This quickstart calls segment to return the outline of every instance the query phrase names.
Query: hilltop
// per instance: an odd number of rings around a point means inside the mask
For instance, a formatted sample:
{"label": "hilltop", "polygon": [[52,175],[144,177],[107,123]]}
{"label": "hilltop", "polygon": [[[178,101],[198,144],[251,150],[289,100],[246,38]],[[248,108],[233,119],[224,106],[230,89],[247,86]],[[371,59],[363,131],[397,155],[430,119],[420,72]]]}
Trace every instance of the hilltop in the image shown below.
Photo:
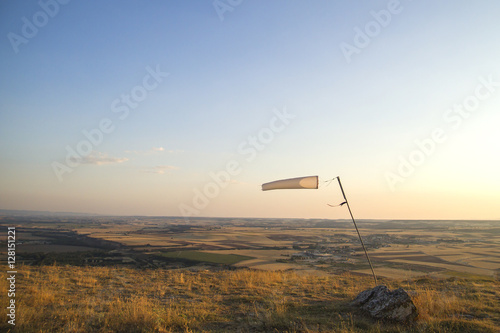
{"label": "hilltop", "polygon": [[[287,271],[264,271],[218,267],[174,270],[118,267],[84,267],[51,265],[47,266],[19,266],[17,278],[17,308],[16,331],[23,332],[391,332],[496,332],[500,326],[500,317],[497,310],[500,306],[499,283],[492,278],[482,277],[463,279],[455,277],[444,279],[423,278],[403,281],[383,278],[381,282],[391,288],[404,287],[411,295],[420,313],[416,325],[409,326],[375,322],[353,309],[349,303],[359,292],[372,286],[370,277],[353,275],[346,273],[340,275]],[[13,328],[4,321],[0,325],[3,332]],[[1,279],[2,290],[8,290],[6,279]],[[1,293],[1,304],[6,304],[6,295]]]}

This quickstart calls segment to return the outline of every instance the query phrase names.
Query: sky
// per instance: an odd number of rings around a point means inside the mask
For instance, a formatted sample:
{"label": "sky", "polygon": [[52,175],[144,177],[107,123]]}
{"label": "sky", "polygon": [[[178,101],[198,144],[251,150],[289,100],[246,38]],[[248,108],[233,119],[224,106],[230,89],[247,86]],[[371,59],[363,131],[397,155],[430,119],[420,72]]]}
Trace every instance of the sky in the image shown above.
{"label": "sky", "polygon": [[[345,207],[329,207],[343,202],[338,183],[327,181],[340,176],[355,218],[367,219],[500,219],[500,42],[500,3],[496,1],[350,1],[291,0],[95,1],[62,0],[10,1],[0,3],[0,208],[119,215],[150,215],[196,217],[323,218],[350,218]],[[261,191],[261,184],[278,179],[320,175],[320,189]]]}

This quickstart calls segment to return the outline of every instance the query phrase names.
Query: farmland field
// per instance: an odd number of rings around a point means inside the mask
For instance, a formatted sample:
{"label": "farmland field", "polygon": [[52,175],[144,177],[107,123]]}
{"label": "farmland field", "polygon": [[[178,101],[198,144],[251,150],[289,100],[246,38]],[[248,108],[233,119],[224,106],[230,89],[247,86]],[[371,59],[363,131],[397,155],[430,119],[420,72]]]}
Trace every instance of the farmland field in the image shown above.
{"label": "farmland field", "polygon": [[[83,264],[123,264],[152,267],[187,267],[203,265],[226,265],[264,270],[276,270],[315,271],[331,274],[347,272],[365,275],[372,274],[351,221],[339,220],[245,219],[199,218],[189,220],[165,217],[88,217],[83,220],[79,218],[69,218],[51,223],[50,219],[4,218],[0,223],[18,224],[19,255],[28,263],[36,263],[44,252],[44,262],[64,262],[64,253],[79,251],[81,255],[73,256]],[[402,221],[360,220],[358,225],[372,261],[377,275],[392,278],[410,278],[426,276],[445,277],[452,275],[498,277],[500,267],[500,221]]]}
{"label": "farmland field", "polygon": [[235,254],[228,254],[214,253],[194,251],[177,251],[173,252],[169,252],[162,255],[171,258],[178,258],[196,261],[203,262],[222,264],[230,265],[235,264],[242,261],[252,259],[252,257],[243,256]]}

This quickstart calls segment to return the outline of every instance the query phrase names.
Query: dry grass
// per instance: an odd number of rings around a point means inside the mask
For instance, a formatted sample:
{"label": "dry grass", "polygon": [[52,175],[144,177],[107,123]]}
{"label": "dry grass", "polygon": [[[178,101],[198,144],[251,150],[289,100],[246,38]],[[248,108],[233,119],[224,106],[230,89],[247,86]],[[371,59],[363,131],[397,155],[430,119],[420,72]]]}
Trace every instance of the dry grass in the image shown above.
{"label": "dry grass", "polygon": [[[424,279],[412,281],[383,280],[390,288],[403,287],[410,292],[420,313],[418,322],[412,327],[373,322],[350,307],[349,303],[359,292],[372,286],[370,278],[349,275],[319,276],[276,271],[231,270],[194,272],[185,270],[139,270],[126,268],[54,266],[31,267],[22,265],[18,268],[16,301],[17,307],[16,331],[23,332],[307,332],[497,332],[500,321],[498,313],[500,295],[497,282],[493,280],[467,280],[454,278],[443,280]],[[0,330],[7,331],[12,327],[4,320],[0,325]],[[6,307],[7,295],[2,292],[0,299],[2,307]],[[2,279],[0,283],[2,290],[6,290],[6,280]]]}

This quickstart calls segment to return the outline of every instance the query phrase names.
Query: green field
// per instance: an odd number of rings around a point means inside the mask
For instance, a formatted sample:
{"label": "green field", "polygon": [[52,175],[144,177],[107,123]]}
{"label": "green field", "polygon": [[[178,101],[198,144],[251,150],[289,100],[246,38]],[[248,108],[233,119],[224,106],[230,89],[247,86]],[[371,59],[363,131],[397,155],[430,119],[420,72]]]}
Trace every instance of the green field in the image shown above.
{"label": "green field", "polygon": [[163,256],[170,258],[175,258],[203,262],[231,265],[246,260],[255,259],[252,257],[233,254],[225,254],[209,253],[197,251],[176,251],[174,252],[170,252],[162,253],[162,257]]}

